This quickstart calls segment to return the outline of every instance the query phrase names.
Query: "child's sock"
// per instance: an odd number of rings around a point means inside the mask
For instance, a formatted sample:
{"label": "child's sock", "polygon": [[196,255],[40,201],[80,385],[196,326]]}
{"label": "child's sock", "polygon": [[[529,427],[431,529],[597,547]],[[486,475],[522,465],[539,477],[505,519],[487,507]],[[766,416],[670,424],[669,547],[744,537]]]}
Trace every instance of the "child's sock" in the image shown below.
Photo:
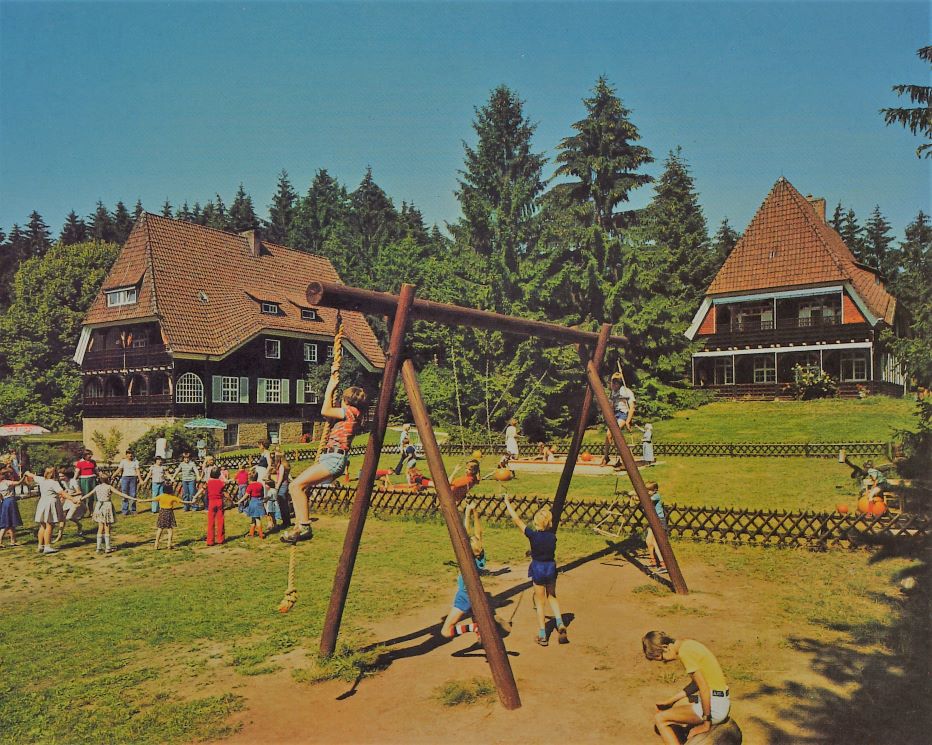
{"label": "child's sock", "polygon": [[453,626],[453,631],[456,636],[477,631],[476,624],[472,622],[462,622]]}
{"label": "child's sock", "polygon": [[250,527],[249,534],[250,537],[254,537],[256,532],[256,526],[254,522]]}
{"label": "child's sock", "polygon": [[563,620],[562,617],[558,616],[555,620],[557,629],[561,629],[565,628],[565,625]]}
{"label": "child's sock", "polygon": [[104,537],[105,544],[106,550],[108,553],[111,549],[111,543],[110,534],[105,534]]}
{"label": "child's sock", "polygon": [[264,539],[264,533],[261,524],[258,527],[258,534],[260,538],[260,539]]}
{"label": "child's sock", "polygon": [[103,537],[102,534],[98,533],[97,536],[97,541],[96,550],[99,551],[102,549],[102,541]]}

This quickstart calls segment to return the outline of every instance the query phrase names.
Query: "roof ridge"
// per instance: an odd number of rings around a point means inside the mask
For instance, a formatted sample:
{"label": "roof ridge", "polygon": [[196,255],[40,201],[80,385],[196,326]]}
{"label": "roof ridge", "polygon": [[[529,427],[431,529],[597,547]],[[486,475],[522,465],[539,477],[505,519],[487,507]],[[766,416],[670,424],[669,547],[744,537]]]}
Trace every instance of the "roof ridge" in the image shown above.
{"label": "roof ridge", "polygon": [[168,217],[154,213],[146,212],[148,216],[154,217],[160,220],[167,221],[175,225],[186,226],[208,230],[217,233],[230,237],[242,239],[243,237],[240,233],[228,231],[204,224],[197,223],[187,220]]}
{"label": "roof ridge", "polygon": [[156,273],[154,269],[151,245],[152,240],[148,218],[149,213],[144,212],[142,226],[146,232],[145,241],[145,248],[146,264],[152,286],[152,295],[153,313],[157,318],[161,318],[159,306],[156,282]]}

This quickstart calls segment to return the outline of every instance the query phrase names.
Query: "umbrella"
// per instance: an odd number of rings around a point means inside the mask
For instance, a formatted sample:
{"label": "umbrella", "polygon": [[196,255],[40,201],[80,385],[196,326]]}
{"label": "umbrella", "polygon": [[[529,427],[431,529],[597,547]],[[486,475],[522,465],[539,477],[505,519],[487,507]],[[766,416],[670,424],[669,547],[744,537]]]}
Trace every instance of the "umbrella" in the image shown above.
{"label": "umbrella", "polygon": [[218,429],[223,430],[227,429],[227,425],[225,422],[211,418],[197,418],[186,422],[184,426],[186,428],[199,429]]}
{"label": "umbrella", "polygon": [[16,423],[7,425],[0,426],[0,437],[18,437],[26,435],[50,434],[50,430],[35,424]]}

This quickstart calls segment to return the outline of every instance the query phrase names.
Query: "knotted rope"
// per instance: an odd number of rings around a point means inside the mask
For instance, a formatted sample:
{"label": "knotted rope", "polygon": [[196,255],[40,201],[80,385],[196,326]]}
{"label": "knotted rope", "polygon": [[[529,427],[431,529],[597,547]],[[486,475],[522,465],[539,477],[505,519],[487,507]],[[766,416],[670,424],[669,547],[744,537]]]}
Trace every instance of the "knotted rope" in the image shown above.
{"label": "knotted rope", "polygon": [[[297,591],[295,582],[297,549],[297,541],[291,545],[290,551],[286,591],[278,607],[279,613],[286,613],[292,609],[297,601]],[[331,367],[339,374],[342,363],[343,355],[342,345],[345,329],[341,314],[337,312],[337,330],[334,338],[333,349],[334,359]],[[331,421],[327,419],[324,425],[315,461],[319,461],[325,449],[332,427]],[[331,399],[327,404],[332,408],[336,406],[337,400],[337,392],[335,388],[331,395]]]}

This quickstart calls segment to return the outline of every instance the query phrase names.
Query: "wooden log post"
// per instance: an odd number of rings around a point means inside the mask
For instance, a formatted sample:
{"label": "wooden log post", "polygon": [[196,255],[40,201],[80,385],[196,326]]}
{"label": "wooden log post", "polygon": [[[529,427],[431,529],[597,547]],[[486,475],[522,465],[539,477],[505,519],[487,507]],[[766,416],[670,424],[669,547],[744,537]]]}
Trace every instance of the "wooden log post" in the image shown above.
{"label": "wooden log post", "polygon": [[404,343],[404,338],[415,296],[415,286],[403,283],[394,318],[378,401],[362,468],[360,474],[342,551],[335,576],[320,643],[320,653],[324,656],[331,656],[334,652],[351,579],[371,499],[372,489],[386,429],[389,410],[399,369]]}
{"label": "wooden log post", "polygon": [[[552,512],[553,525],[552,530],[556,534],[561,519],[565,501],[576,465],[583,438],[590,415],[593,395],[591,389],[587,383],[584,390],[583,399],[576,424],[569,447],[564,468],[554,498]],[[611,330],[611,324],[605,323],[601,328],[591,359],[597,369],[601,369]],[[577,348],[583,365],[587,364],[588,360],[583,347],[580,344]]]}
{"label": "wooden log post", "polygon": [[655,536],[659,550],[668,570],[670,579],[677,594],[688,594],[688,589],[679,567],[666,533],[662,526],[649,496],[643,479],[614,415],[611,403],[605,391],[598,369],[591,359],[587,365],[587,373],[590,387],[612,436],[626,471],[631,481],[649,525]]}
{"label": "wooden log post", "polygon": [[433,480],[439,503],[450,537],[452,545],[471,603],[473,616],[481,632],[481,640],[501,702],[506,709],[515,709],[522,706],[514,677],[489,599],[483,588],[467,534],[456,505],[442,458],[423,399],[413,363],[405,359],[401,371],[413,418],[417,428]]}

